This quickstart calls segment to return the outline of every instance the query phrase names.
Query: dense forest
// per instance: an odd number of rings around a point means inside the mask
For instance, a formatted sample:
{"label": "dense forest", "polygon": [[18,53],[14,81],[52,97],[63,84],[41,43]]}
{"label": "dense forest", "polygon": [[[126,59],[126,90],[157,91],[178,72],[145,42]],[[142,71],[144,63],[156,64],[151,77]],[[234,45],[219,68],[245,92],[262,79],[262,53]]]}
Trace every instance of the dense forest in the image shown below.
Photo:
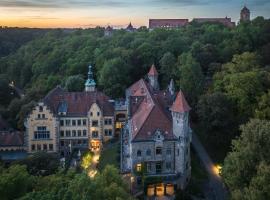
{"label": "dense forest", "polygon": [[[231,29],[218,24],[191,24],[184,28],[171,30],[157,29],[150,31],[143,27],[132,33],[116,29],[111,37],[105,37],[103,28],[70,31],[58,30],[47,31],[44,35],[35,38],[35,34],[30,35],[31,41],[24,40],[20,42],[21,46],[1,54],[0,63],[0,114],[10,122],[15,128],[23,129],[23,120],[30,108],[50,90],[59,84],[71,91],[82,91],[89,64],[93,66],[98,88],[113,98],[119,98],[124,97],[124,90],[135,81],[144,76],[154,62],[159,72],[161,86],[164,90],[172,77],[175,81],[177,89],[182,89],[186,96],[192,108],[192,127],[201,137],[216,160],[222,162],[225,158],[223,175],[226,183],[230,189],[234,199],[246,199],[253,189],[254,200],[259,197],[269,195],[268,188],[263,188],[260,194],[257,187],[268,187],[262,181],[269,180],[270,157],[267,151],[270,146],[269,131],[270,107],[270,21],[262,17],[258,17],[248,23],[242,23]],[[26,94],[24,98],[15,97],[8,85],[12,80],[18,88],[24,89]],[[12,34],[5,37],[5,43],[0,41],[0,50],[8,43],[17,43]],[[257,147],[261,155],[253,154]],[[255,160],[250,164],[248,159]],[[242,192],[245,188],[246,192]]]}

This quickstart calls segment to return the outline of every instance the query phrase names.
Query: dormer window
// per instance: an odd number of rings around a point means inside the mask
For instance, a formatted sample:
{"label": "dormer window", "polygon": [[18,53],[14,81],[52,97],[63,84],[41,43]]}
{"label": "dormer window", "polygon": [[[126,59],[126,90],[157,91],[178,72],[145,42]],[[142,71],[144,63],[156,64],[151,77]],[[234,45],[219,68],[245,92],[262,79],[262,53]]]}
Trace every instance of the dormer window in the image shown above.
{"label": "dormer window", "polygon": [[39,106],[39,112],[43,112],[43,106]]}
{"label": "dormer window", "polygon": [[97,116],[100,116],[100,112],[97,112]]}
{"label": "dormer window", "polygon": [[90,116],[93,116],[93,113],[91,111]]}

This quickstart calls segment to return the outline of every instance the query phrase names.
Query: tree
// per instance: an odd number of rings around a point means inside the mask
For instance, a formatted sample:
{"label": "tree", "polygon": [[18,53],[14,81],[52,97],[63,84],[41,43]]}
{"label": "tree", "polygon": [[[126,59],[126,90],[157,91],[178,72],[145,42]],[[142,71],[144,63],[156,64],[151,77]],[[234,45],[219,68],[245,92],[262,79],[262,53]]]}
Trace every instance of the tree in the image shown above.
{"label": "tree", "polygon": [[194,108],[198,100],[198,97],[202,94],[203,90],[204,78],[200,65],[192,56],[190,53],[183,53],[179,58],[178,64],[178,68],[180,72],[180,78],[179,83],[178,81],[180,87],[184,92],[187,97],[188,100]]}
{"label": "tree", "polygon": [[255,117],[261,119],[270,120],[270,90],[268,90],[268,92],[262,95],[258,100],[258,106],[255,111]]}
{"label": "tree", "polygon": [[10,200],[21,197],[31,190],[31,189],[35,183],[35,181],[34,177],[30,176],[27,171],[25,166],[18,165],[14,165],[6,169],[2,169],[0,172],[0,193],[1,199],[6,200]]}
{"label": "tree", "polygon": [[208,133],[208,137],[218,145],[216,146],[224,147],[224,143],[227,148],[230,144],[232,137],[235,136],[237,120],[234,114],[234,110],[232,102],[222,93],[218,92],[216,93],[208,94],[201,96],[198,103],[197,112],[199,119],[200,123]]}
{"label": "tree", "polygon": [[37,176],[40,175],[44,176],[56,173],[57,170],[60,165],[59,160],[59,156],[55,154],[43,152],[38,152],[20,161],[18,161],[18,164],[22,164],[27,166],[27,169],[30,174],[33,175]]}
{"label": "tree", "polygon": [[[245,125],[241,126],[241,136],[237,139],[233,140],[232,145],[232,152],[229,153],[224,162],[224,165],[222,173],[225,182],[229,188],[232,195],[232,199],[238,200],[239,199],[250,199],[248,195],[252,192],[253,194],[251,199],[255,199],[258,197],[262,197],[261,195],[265,198],[270,195],[269,184],[265,186],[259,187],[265,182],[269,182],[269,170],[270,158],[269,154],[270,140],[270,122],[265,120],[252,119]],[[250,192],[249,189],[253,189]]]}
{"label": "tree", "polygon": [[98,81],[101,86],[106,94],[112,97],[123,97],[124,93],[125,90],[130,83],[130,72],[130,67],[123,59],[119,58],[115,58],[105,62],[99,74],[98,75]]}
{"label": "tree", "polygon": [[69,76],[66,81],[65,86],[66,89],[70,92],[76,92],[83,91],[85,81],[81,75],[75,75],[73,76]]}
{"label": "tree", "polygon": [[268,87],[270,81],[269,77],[269,73],[263,69],[260,65],[260,58],[256,54],[247,52],[240,55],[235,55],[232,61],[222,66],[222,71],[215,74],[214,79],[214,90],[224,92],[230,99],[234,101],[237,106],[239,115],[242,116],[244,121],[253,114],[255,108],[257,103],[257,98],[261,96],[266,87]]}
{"label": "tree", "polygon": [[172,53],[168,52],[163,55],[164,56],[160,59],[159,63],[161,67],[160,71],[161,71],[162,80],[163,86],[167,86],[168,85],[171,78],[175,78],[176,72],[176,59]]}
{"label": "tree", "polygon": [[75,174],[69,171],[67,175],[61,173],[41,178],[38,182],[34,191],[26,195],[20,199],[25,200],[41,199],[66,200],[72,199],[75,200],[82,200],[91,199],[102,200],[104,199],[113,200],[117,199],[122,200],[131,200],[132,198],[129,193],[125,183],[115,168],[111,166],[107,166],[101,174],[98,174],[93,178],[88,177],[86,173],[79,174]]}

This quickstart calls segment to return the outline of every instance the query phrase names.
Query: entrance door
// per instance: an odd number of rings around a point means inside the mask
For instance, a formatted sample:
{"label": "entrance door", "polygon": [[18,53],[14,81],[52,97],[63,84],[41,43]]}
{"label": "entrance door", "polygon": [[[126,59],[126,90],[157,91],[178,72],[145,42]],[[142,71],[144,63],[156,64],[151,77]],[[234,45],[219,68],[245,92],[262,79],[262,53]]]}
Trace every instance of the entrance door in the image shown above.
{"label": "entrance door", "polygon": [[156,187],[156,195],[159,196],[163,196],[165,191],[164,188],[164,184],[157,184]]}
{"label": "entrance door", "polygon": [[97,140],[93,140],[92,142],[91,140],[91,147],[93,151],[99,151],[100,149],[101,142]]}

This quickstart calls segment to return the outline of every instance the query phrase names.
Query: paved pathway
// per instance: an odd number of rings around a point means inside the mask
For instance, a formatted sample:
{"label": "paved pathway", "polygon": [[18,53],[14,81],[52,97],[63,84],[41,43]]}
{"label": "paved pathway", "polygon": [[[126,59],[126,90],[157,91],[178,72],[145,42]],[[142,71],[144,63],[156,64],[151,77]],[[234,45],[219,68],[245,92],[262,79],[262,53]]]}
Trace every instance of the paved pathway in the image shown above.
{"label": "paved pathway", "polygon": [[210,190],[209,194],[207,194],[208,199],[215,200],[226,200],[228,195],[227,191],[224,186],[221,178],[219,174],[218,175],[218,171],[210,157],[201,143],[198,138],[196,134],[193,131],[192,136],[192,145],[198,156],[202,162],[205,168],[209,175],[209,184]]}

